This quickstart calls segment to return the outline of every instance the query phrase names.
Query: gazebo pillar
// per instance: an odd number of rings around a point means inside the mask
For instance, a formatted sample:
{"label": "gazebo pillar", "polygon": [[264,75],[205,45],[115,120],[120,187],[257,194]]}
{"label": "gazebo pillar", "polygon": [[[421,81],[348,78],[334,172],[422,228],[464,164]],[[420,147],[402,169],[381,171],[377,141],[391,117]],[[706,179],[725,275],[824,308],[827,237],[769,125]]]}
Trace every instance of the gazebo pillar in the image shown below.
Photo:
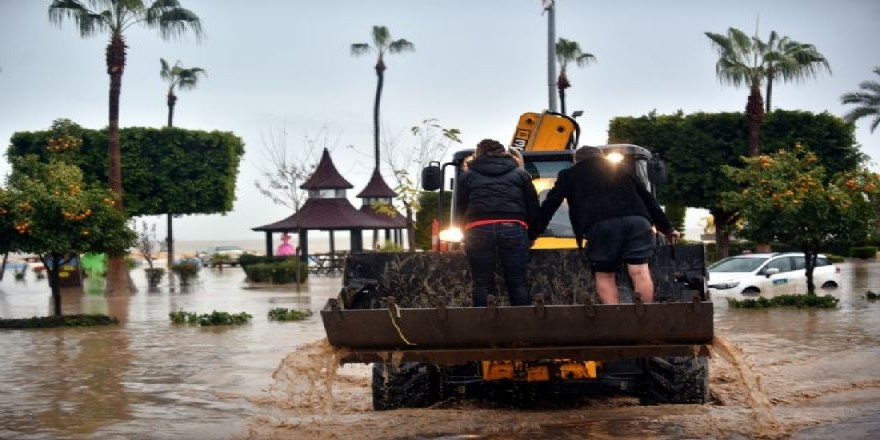
{"label": "gazebo pillar", "polygon": [[266,246],[265,251],[265,255],[270,256],[274,255],[273,252],[273,248],[272,231],[265,231],[266,237],[265,242]]}
{"label": "gazebo pillar", "polygon": [[350,238],[350,248],[352,252],[362,252],[363,250],[362,229],[356,228],[350,230],[351,237]]}
{"label": "gazebo pillar", "polygon": [[298,235],[299,239],[298,248],[299,248],[298,257],[301,261],[307,263],[308,261],[309,250],[308,247],[308,229],[300,229]]}

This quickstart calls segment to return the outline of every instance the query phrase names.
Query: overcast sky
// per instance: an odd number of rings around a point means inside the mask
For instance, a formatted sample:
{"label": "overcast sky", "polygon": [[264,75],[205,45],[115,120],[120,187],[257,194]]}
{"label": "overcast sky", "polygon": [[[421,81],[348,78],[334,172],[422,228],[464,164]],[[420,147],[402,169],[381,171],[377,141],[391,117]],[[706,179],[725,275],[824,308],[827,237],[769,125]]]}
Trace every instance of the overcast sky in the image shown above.
{"label": "overcast sky", "polygon": [[[381,110],[385,134],[402,148],[416,143],[407,129],[430,117],[446,127],[461,129],[466,148],[487,137],[509,142],[520,113],[547,109],[547,19],[538,0],[353,0],[343,1],[257,0],[251,1],[181,0],[182,5],[200,16],[205,36],[200,44],[192,37],[165,42],[154,31],[136,27],[127,33],[128,55],[122,86],[120,126],[163,126],[167,121],[166,84],[160,77],[160,58],[208,71],[195,90],[178,92],[174,126],[190,129],[230,131],[244,139],[246,154],[241,165],[234,210],[226,215],[190,216],[175,220],[175,237],[179,240],[263,239],[251,228],[280,220],[292,212],[273,204],[254,189],[260,162],[266,160],[267,140],[286,129],[291,147],[301,148],[308,137],[328,147],[339,171],[356,187],[348,193],[353,202],[373,171],[372,111],[376,82],[373,56],[351,57],[350,44],[371,41],[371,26],[386,25],[395,39],[404,38],[415,44],[415,52],[388,56]],[[878,79],[871,70],[880,64],[876,45],[880,38],[880,2],[873,0],[635,0],[629,1],[561,0],[557,2],[556,35],[576,42],[598,62],[569,71],[568,110],[583,110],[581,144],[605,144],[608,124],[613,117],[657,113],[743,111],[749,90],[720,84],[714,72],[717,56],[704,32],[725,33],[731,26],[767,39],[770,31],[813,45],[829,60],[834,73],[801,83],[774,84],[773,107],[843,115],[849,108],[840,104],[840,95],[858,89],[859,82]],[[14,131],[46,130],[55,118],[68,118],[87,128],[106,128],[108,84],[104,59],[107,35],[81,39],[72,21],[55,27],[48,19],[49,0],[0,0],[0,136],[4,149]],[[857,140],[864,152],[880,163],[880,132],[870,134],[867,120],[857,124]],[[0,163],[0,177],[9,172],[5,157]],[[158,219],[160,236],[164,236],[164,219]],[[390,185],[391,173],[383,172]]]}

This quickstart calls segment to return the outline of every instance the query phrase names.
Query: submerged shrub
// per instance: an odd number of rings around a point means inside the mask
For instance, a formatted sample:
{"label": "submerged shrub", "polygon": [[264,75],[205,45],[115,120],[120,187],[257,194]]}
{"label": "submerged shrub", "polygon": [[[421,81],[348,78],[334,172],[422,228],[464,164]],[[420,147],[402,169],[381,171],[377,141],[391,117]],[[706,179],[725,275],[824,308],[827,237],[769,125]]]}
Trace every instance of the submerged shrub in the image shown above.
{"label": "submerged shrub", "polygon": [[214,311],[209,314],[204,314],[198,315],[194,313],[182,311],[168,313],[172,323],[179,324],[190,324],[203,326],[224,325],[239,325],[248,323],[252,317],[249,313],[243,312],[235,314],[231,314],[227,312]]}
{"label": "submerged shrub", "polygon": [[42,328],[61,327],[75,327],[118,324],[119,321],[116,318],[104,315],[92,314],[77,314],[73,315],[52,316],[44,317],[34,317],[23,319],[0,319],[0,328],[13,329]]}
{"label": "submerged shrub", "polygon": [[270,320],[285,321],[300,321],[312,316],[313,313],[309,310],[298,310],[283,308],[273,308],[268,313],[268,317]]}
{"label": "submerged shrub", "polygon": [[732,298],[727,299],[729,306],[736,308],[767,308],[784,306],[802,308],[836,308],[839,302],[839,298],[827,294],[823,296],[818,296],[814,294],[799,294],[797,295],[781,295],[771,298],[761,297],[754,299],[747,299],[739,300]]}

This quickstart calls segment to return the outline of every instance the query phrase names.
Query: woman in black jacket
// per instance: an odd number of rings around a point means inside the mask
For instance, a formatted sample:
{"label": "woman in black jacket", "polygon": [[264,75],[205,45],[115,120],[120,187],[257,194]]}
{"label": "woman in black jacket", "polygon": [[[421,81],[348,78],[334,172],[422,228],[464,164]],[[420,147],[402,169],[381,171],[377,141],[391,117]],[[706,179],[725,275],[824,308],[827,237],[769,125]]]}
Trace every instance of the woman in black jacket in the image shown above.
{"label": "woman in black jacket", "polygon": [[486,307],[488,295],[498,295],[494,279],[496,262],[501,261],[511,306],[529,305],[531,301],[528,290],[526,274],[530,247],[537,236],[540,219],[538,195],[529,175],[500,142],[485,138],[477,146],[474,158],[468,165],[468,170],[458,180],[456,191],[456,212],[461,213],[465,223],[465,250],[470,266],[473,280],[472,284],[473,306]]}

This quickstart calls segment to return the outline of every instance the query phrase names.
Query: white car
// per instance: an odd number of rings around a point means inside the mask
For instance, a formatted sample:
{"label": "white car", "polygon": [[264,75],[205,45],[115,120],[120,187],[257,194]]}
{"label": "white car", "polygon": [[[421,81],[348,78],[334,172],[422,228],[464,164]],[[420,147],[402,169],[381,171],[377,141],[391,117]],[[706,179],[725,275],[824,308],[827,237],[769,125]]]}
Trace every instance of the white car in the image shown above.
{"label": "white car", "polygon": [[[805,294],[807,290],[805,267],[805,258],[803,253],[758,253],[728,257],[718,261],[707,268],[709,274],[708,287],[711,295],[739,296],[749,298],[760,296],[769,297],[786,294]],[[813,274],[813,282],[817,289],[833,289],[839,287],[841,280],[840,269],[825,256],[820,254],[817,258]]]}
{"label": "white car", "polygon": [[212,261],[215,255],[222,256],[225,263],[234,266],[238,265],[239,257],[246,252],[241,247],[233,245],[219,245],[200,250],[197,254],[197,258],[199,258],[205,266],[218,266],[218,261]]}

